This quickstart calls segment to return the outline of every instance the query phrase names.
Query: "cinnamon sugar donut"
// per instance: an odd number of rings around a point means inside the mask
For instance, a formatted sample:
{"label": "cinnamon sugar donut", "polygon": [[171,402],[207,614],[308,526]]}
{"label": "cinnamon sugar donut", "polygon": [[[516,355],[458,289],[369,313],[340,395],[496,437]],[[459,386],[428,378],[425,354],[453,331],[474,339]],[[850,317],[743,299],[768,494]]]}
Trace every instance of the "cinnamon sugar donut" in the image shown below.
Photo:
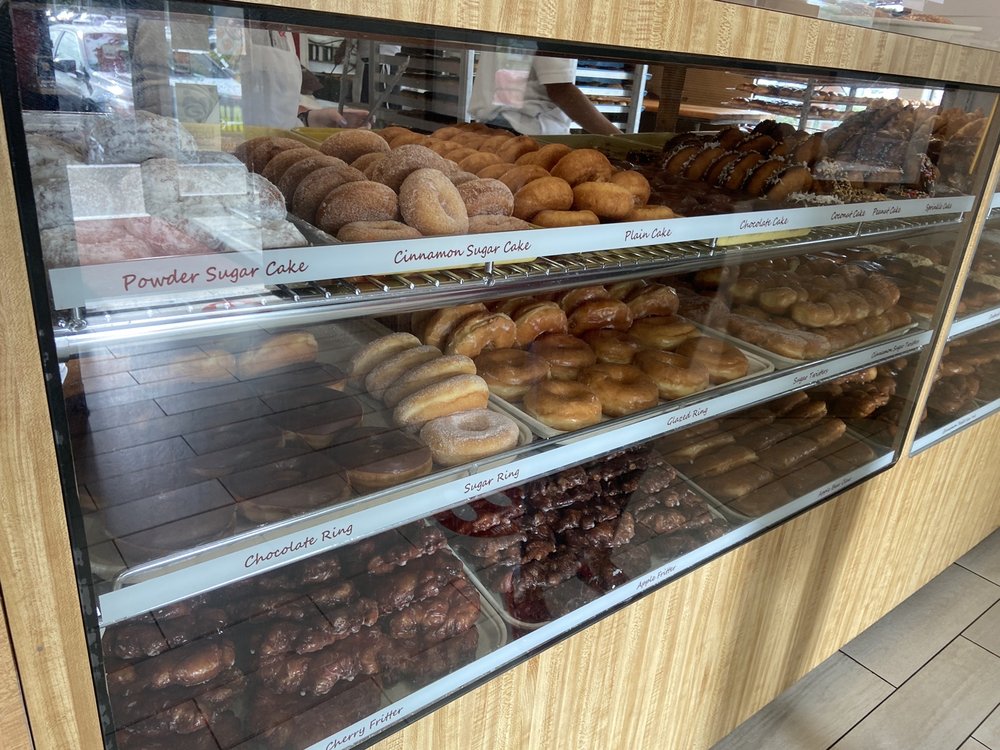
{"label": "cinnamon sugar donut", "polygon": [[640,352],[635,356],[633,363],[652,379],[657,385],[661,400],[671,400],[681,398],[705,390],[710,384],[710,376],[708,370],[701,364],[683,355],[673,352],[648,349]]}
{"label": "cinnamon sugar donut", "polygon": [[612,177],[614,169],[607,157],[596,149],[583,148],[574,150],[562,157],[550,171],[553,176],[564,180],[572,187],[584,182],[595,181],[606,181]]}
{"label": "cinnamon sugar donut", "polygon": [[591,211],[600,218],[614,221],[623,219],[635,206],[635,200],[633,194],[625,187],[608,182],[583,182],[573,187],[573,209],[581,211]]}
{"label": "cinnamon sugar donut", "polygon": [[530,182],[516,192],[514,198],[514,210],[513,215],[523,220],[530,221],[539,212],[546,209],[559,210],[567,210],[571,208],[573,203],[573,189],[566,181],[558,177],[550,176],[537,179]]}
{"label": "cinnamon sugar donut", "polygon": [[655,316],[643,318],[636,321],[629,330],[630,334],[647,346],[662,350],[671,350],[675,348],[688,338],[697,335],[697,330],[693,324],[675,315]]}
{"label": "cinnamon sugar donut", "polygon": [[510,189],[501,181],[494,179],[487,179],[479,178],[458,186],[458,191],[465,205],[469,217],[480,215],[493,215],[510,216],[513,210],[514,202],[514,196]]}
{"label": "cinnamon sugar donut", "polygon": [[[509,313],[514,320],[516,329],[515,344],[520,347],[527,347],[541,335],[549,333],[568,333],[568,323],[566,313],[555,302],[547,301],[541,301],[519,305],[513,313]],[[494,312],[502,312],[501,309]]]}
{"label": "cinnamon sugar donut", "polygon": [[475,233],[513,231],[518,231],[533,228],[531,224],[521,219],[511,216],[487,215],[469,216],[469,233]]}
{"label": "cinnamon sugar donut", "polygon": [[432,136],[437,139],[444,140],[449,140],[465,132],[463,129],[457,126],[444,126],[432,132]]}
{"label": "cinnamon sugar donut", "polygon": [[317,227],[335,236],[344,225],[359,221],[381,221],[396,220],[399,215],[399,200],[395,192],[387,186],[380,183],[365,180],[348,182],[332,190],[322,201],[316,211],[315,220]]}
{"label": "cinnamon sugar donut", "polygon": [[436,169],[422,168],[411,172],[403,182],[399,192],[399,209],[405,222],[427,236],[462,234],[468,232],[468,215],[464,201],[458,189],[443,173]]}
{"label": "cinnamon sugar donut", "polygon": [[593,212],[588,210],[569,210],[565,211],[545,209],[536,213],[532,219],[532,223],[539,227],[550,228],[598,225],[601,219]]}
{"label": "cinnamon sugar donut", "polygon": [[410,133],[398,135],[389,140],[390,147],[394,149],[406,145],[419,145],[425,147],[433,140],[427,135],[420,133]]}
{"label": "cinnamon sugar donut", "polygon": [[580,429],[598,423],[602,415],[601,402],[595,393],[586,386],[571,380],[547,380],[534,385],[524,396],[523,407],[526,413],[553,429],[565,431]]}
{"label": "cinnamon sugar donut", "polygon": [[245,165],[251,172],[262,173],[272,158],[282,151],[300,148],[304,145],[302,141],[280,136],[266,136],[261,139],[253,139],[252,145],[248,144],[245,151],[246,157]]}
{"label": "cinnamon sugar donut", "polygon": [[519,401],[531,386],[538,382],[549,378],[550,364],[542,357],[520,349],[506,348],[482,352],[475,359],[477,374],[484,379],[493,393],[501,398],[511,401]]}
{"label": "cinnamon sugar donut", "polygon": [[301,160],[318,155],[316,149],[303,145],[301,147],[288,149],[275,154],[261,172],[261,176],[276,186],[287,169]]}
{"label": "cinnamon sugar donut", "polygon": [[434,312],[427,320],[422,331],[417,332],[424,343],[433,346],[443,349],[453,329],[463,320],[476,313],[486,312],[486,307],[483,303],[475,302],[441,309]]}
{"label": "cinnamon sugar donut", "polygon": [[446,160],[441,156],[424,146],[416,144],[408,144],[394,148],[373,166],[370,178],[389,187],[394,191],[398,192],[406,178],[414,171],[424,168],[431,168],[443,170]]}
{"label": "cinnamon sugar donut", "polygon": [[703,365],[708,371],[712,383],[723,383],[745,376],[749,368],[749,363],[745,355],[738,349],[724,340],[705,336],[701,336],[688,339],[680,344],[676,349],[676,353],[689,357],[694,362]]}
{"label": "cinnamon sugar donut", "polygon": [[500,131],[490,131],[485,139],[478,145],[478,150],[482,152],[496,154],[503,145],[515,138],[514,135],[505,130]]}
{"label": "cinnamon sugar donut", "polygon": [[509,450],[517,445],[519,434],[518,426],[509,416],[487,409],[476,409],[431,419],[421,428],[419,436],[429,449],[435,462],[442,466],[456,466]]}
{"label": "cinnamon sugar donut", "polygon": [[485,350],[511,348],[515,342],[516,326],[509,316],[499,313],[480,312],[475,313],[461,321],[450,333],[444,351],[449,354],[462,354],[474,358]]}
{"label": "cinnamon sugar donut", "polygon": [[290,209],[295,191],[301,182],[311,173],[321,168],[330,166],[347,167],[346,163],[339,159],[321,154],[314,154],[296,162],[286,169],[276,184],[279,190],[285,198],[286,204]]}
{"label": "cinnamon sugar donut", "polygon": [[585,302],[575,307],[568,315],[569,332],[574,335],[579,335],[587,331],[604,328],[611,328],[622,331],[627,331],[632,325],[633,321],[631,313],[627,305],[621,301],[610,299],[598,299]]}
{"label": "cinnamon sugar donut", "polygon": [[384,221],[358,221],[345,224],[337,233],[336,238],[343,242],[365,242],[416,239],[422,236],[418,230],[404,223],[392,220]]}
{"label": "cinnamon sugar donut", "polygon": [[540,166],[549,171],[555,166],[558,161],[573,150],[569,145],[558,143],[551,143],[543,146],[536,151],[526,153],[515,160],[515,164],[519,165],[526,164],[532,164]]}
{"label": "cinnamon sugar donut", "polygon": [[598,329],[585,332],[582,337],[594,351],[598,362],[621,364],[630,364],[637,353],[642,349],[643,345],[636,339],[626,332],[613,329]]}
{"label": "cinnamon sugar donut", "polygon": [[651,191],[650,184],[644,175],[637,171],[633,170],[617,171],[610,179],[611,183],[625,188],[633,195],[634,205],[639,206],[645,205],[649,199]]}
{"label": "cinnamon sugar donut", "polygon": [[544,177],[550,176],[549,172],[542,167],[537,165],[521,165],[513,167],[505,172],[500,179],[514,194],[531,181]]}
{"label": "cinnamon sugar donut", "polygon": [[365,175],[352,167],[340,166],[329,166],[318,169],[310,173],[301,180],[292,197],[291,212],[296,216],[310,223],[315,224],[317,211],[326,196],[335,189],[350,182],[358,182],[365,181]]}
{"label": "cinnamon sugar donut", "polygon": [[476,176],[482,179],[498,179],[508,171],[514,168],[514,165],[506,162],[499,162],[501,163],[492,164],[481,169],[476,172]]}
{"label": "cinnamon sugar donut", "polygon": [[638,368],[627,364],[598,363],[582,370],[579,377],[579,382],[590,388],[600,400],[603,414],[609,417],[625,416],[654,406],[658,403],[659,393],[656,383]]}
{"label": "cinnamon sugar donut", "polygon": [[371,168],[385,157],[387,153],[381,152],[372,152],[359,156],[350,163],[351,166],[367,174],[367,170]]}
{"label": "cinnamon sugar donut", "polygon": [[540,336],[530,346],[530,351],[545,359],[550,364],[550,377],[557,380],[574,380],[578,375],[581,369],[596,363],[596,355],[588,344],[580,338],[567,334],[550,333]]}
{"label": "cinnamon sugar donut", "polygon": [[368,130],[358,129],[346,129],[335,133],[326,138],[319,146],[319,150],[325,154],[341,159],[350,164],[360,156],[370,153],[387,153],[391,150],[388,142],[380,135]]}
{"label": "cinnamon sugar donut", "polygon": [[457,162],[460,169],[474,173],[488,166],[505,162],[497,154],[483,151],[477,151],[465,157]]}

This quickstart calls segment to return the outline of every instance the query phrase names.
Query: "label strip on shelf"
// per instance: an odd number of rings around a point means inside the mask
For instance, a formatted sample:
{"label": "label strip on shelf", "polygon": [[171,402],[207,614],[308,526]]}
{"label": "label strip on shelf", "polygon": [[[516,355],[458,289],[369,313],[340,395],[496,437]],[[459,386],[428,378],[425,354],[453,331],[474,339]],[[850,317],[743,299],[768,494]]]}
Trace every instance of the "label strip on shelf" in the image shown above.
{"label": "label strip on shelf", "polygon": [[983,405],[945,425],[914,439],[910,454],[912,456],[928,448],[1000,410],[1000,399]]}
{"label": "label strip on shelf", "polygon": [[949,340],[963,335],[980,327],[1000,320],[1000,307],[981,311],[976,313],[954,321],[948,335]]}

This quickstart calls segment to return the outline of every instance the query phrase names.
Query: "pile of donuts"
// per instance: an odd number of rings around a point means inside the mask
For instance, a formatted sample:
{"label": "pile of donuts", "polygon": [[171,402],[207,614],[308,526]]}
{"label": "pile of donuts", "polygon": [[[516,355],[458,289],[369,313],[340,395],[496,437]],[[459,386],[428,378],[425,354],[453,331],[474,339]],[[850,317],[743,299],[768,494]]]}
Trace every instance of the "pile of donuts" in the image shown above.
{"label": "pile of donuts", "polygon": [[383,403],[390,409],[393,422],[407,433],[417,433],[421,442],[428,447],[434,462],[445,467],[468,463],[516,447],[520,435],[518,426],[510,417],[487,408],[490,388],[477,373],[476,365],[470,357],[452,347],[444,349],[423,343],[411,333],[397,331],[373,340],[356,352],[350,361],[349,383]]}
{"label": "pile of donuts", "polygon": [[579,287],[556,295],[510,298],[489,304],[475,303],[413,314],[410,329],[428,346],[471,357],[478,374],[495,397],[519,403],[524,412],[553,430],[574,430],[655,406],[660,401],[681,398],[746,375],[750,366],[744,353],[720,338],[702,336],[693,324],[675,315],[679,300],[672,287],[641,281],[628,281],[606,286]]}

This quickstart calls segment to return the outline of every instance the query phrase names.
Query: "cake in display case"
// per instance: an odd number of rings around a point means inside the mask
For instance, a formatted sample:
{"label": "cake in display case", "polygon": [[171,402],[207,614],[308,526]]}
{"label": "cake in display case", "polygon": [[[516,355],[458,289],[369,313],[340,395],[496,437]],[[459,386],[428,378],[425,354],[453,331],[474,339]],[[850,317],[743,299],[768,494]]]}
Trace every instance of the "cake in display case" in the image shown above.
{"label": "cake in display case", "polygon": [[[628,136],[526,135],[464,116],[425,132],[392,124],[395,70],[372,66],[352,108],[366,110],[371,129],[299,127],[295,108],[262,114],[257,64],[299,73],[295,41],[309,34],[351,38],[405,51],[408,47],[564,57],[568,51],[552,40],[508,39],[502,49],[468,33],[399,24],[389,36],[372,20],[257,8],[252,24],[228,5],[184,13],[114,7],[86,18],[49,20],[42,5],[21,1],[8,17],[20,77],[5,81],[4,103],[29,262],[39,283],[38,324],[49,329],[63,394],[54,412],[66,423],[67,516],[93,643],[108,747],[314,748],[364,745],[602,615],[892,465],[907,442],[933,342],[978,215],[995,131],[988,117],[995,91],[925,80],[928,102],[873,97],[827,130],[799,129],[791,117],[694,133],[651,130]],[[975,406],[988,392],[973,386],[965,340],[952,342],[927,403],[927,424]],[[1000,306],[997,284],[972,276],[959,310],[988,316]],[[590,59],[652,71],[667,61],[656,52],[588,49]],[[986,328],[968,335],[977,352],[995,346]],[[990,276],[988,232],[973,268]],[[119,88],[114,100],[99,95],[98,72]],[[213,75],[191,76],[192,61],[203,57]],[[86,93],[67,89],[67,76],[89,81]],[[69,32],[84,54],[74,61],[64,40]]]}

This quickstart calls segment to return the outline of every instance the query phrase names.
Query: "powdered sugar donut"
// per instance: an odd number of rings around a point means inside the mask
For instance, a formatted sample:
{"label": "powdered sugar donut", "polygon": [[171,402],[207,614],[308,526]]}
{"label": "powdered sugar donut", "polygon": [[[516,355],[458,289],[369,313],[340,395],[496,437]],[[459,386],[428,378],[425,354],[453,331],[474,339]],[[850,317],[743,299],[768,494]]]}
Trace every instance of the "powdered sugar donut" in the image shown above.
{"label": "powdered sugar donut", "polygon": [[435,462],[442,466],[455,466],[508,450],[516,446],[519,436],[517,425],[508,416],[486,409],[476,409],[440,417],[428,421],[420,430],[420,438],[429,448]]}

